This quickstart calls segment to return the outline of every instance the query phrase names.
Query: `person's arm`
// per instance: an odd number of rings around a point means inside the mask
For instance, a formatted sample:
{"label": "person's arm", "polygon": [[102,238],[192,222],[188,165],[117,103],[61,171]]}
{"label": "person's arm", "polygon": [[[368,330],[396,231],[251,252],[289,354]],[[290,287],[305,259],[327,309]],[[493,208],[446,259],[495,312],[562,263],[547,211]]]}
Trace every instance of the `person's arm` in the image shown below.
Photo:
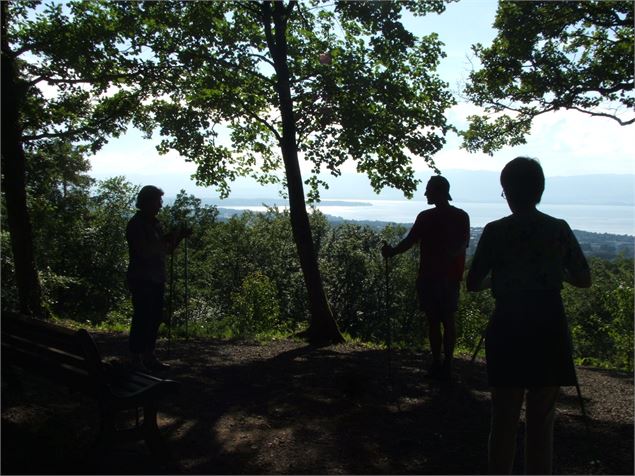
{"label": "person's arm", "polygon": [[388,258],[404,252],[408,250],[418,242],[419,231],[418,230],[421,225],[418,217],[413,226],[406,237],[394,247],[386,243],[382,247],[381,251],[384,258]]}
{"label": "person's arm", "polygon": [[582,270],[577,271],[573,273],[569,270],[565,268],[564,273],[564,281],[576,287],[583,288],[588,288],[592,285],[590,269]]}
{"label": "person's arm", "polygon": [[166,248],[167,253],[172,253],[178,246],[184,238],[191,236],[193,230],[184,225],[176,229],[172,230],[164,235],[164,241]]}
{"label": "person's arm", "polygon": [[490,232],[487,225],[484,229],[476,249],[466,280],[466,287],[468,291],[474,292],[483,290],[491,287],[491,273],[490,238]]}
{"label": "person's arm", "polygon": [[565,221],[566,231],[565,229],[567,246],[565,255],[563,272],[564,281],[576,287],[583,288],[589,288],[591,285],[591,275],[589,266],[578,242],[569,226]]}

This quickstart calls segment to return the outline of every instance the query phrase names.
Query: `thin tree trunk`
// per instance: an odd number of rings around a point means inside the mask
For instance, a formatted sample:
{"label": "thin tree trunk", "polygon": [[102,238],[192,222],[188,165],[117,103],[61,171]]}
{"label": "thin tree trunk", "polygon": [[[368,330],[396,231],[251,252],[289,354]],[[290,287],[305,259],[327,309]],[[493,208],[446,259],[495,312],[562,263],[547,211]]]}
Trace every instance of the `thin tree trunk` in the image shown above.
{"label": "thin tree trunk", "polygon": [[284,2],[264,2],[263,7],[266,13],[265,18],[271,13],[275,28],[275,37],[269,43],[277,75],[277,90],[279,98],[282,121],[282,137],[280,145],[284,162],[288,188],[290,213],[293,236],[297,247],[304,278],[309,297],[311,318],[309,329],[302,334],[312,343],[338,343],[344,341],[336,323],[324,291],[312,237],[309,218],[307,213],[302,180],[297,151],[296,131],[287,60],[286,25],[286,8]]}
{"label": "thin tree trunk", "polygon": [[20,105],[24,100],[26,92],[24,83],[18,80],[14,56],[9,47],[7,32],[8,2],[2,2],[1,44],[2,48],[1,68],[2,78],[2,123],[1,142],[2,188],[5,198],[7,218],[15,267],[15,275],[19,301],[20,312],[39,317],[49,316],[42,305],[42,295],[34,255],[32,229],[27,207],[25,157],[21,139],[22,132],[19,119]]}

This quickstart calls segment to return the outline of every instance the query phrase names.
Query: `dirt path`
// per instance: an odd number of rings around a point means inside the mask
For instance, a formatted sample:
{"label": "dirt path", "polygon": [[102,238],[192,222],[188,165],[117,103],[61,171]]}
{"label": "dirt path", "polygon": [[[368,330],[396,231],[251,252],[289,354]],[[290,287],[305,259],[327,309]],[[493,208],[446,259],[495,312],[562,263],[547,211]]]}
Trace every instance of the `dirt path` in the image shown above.
{"label": "dirt path", "polygon": [[[288,339],[265,344],[190,339],[173,343],[169,362],[173,367],[163,375],[181,382],[181,392],[162,406],[159,427],[179,461],[182,473],[199,474],[480,474],[486,473],[486,443],[489,420],[489,402],[483,361],[471,365],[467,359],[457,360],[457,381],[443,385],[424,379],[422,368],[427,367],[427,354],[394,351],[389,367],[388,352],[349,344],[317,349]],[[2,473],[153,473],[162,472],[142,444],[128,444],[115,448],[99,461],[87,461],[85,453],[96,433],[97,421],[95,404],[54,385],[28,377],[21,395],[2,387]],[[633,375],[583,368],[578,368],[579,378],[591,424],[587,434],[573,387],[564,390],[559,403],[555,434],[556,453],[553,471],[558,474],[633,474]],[[125,355],[126,336],[102,334],[95,336],[104,355]],[[522,444],[514,472],[522,473]],[[161,352],[165,357],[165,342],[160,343]]]}

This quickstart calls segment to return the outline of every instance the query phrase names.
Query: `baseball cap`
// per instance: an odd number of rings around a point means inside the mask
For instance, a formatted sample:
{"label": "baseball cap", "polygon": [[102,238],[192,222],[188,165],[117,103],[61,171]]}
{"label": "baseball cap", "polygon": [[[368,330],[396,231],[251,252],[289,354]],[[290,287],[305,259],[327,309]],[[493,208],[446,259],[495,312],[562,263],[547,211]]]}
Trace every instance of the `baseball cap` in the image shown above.
{"label": "baseball cap", "polygon": [[447,197],[447,200],[453,200],[449,193],[450,187],[448,180],[444,176],[436,175],[431,177],[428,183],[430,186],[435,188],[435,189],[446,193]]}

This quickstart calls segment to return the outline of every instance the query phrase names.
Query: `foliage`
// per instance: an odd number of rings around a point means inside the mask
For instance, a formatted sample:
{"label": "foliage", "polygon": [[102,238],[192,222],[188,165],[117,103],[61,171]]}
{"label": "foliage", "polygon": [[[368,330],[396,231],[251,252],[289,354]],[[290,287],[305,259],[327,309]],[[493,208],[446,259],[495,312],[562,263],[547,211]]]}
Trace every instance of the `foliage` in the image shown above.
{"label": "foliage", "polygon": [[594,0],[579,2],[534,1],[530,2],[500,1],[494,26],[499,32],[489,47],[478,44],[472,47],[483,67],[471,73],[465,92],[468,98],[479,106],[483,106],[489,114],[485,116],[471,116],[469,130],[463,131],[464,147],[471,151],[481,150],[490,154],[505,145],[517,145],[525,143],[525,137],[530,131],[532,120],[538,115],[561,109],[572,109],[592,116],[607,117],[622,125],[634,124],[635,119],[632,115],[635,99],[633,92],[634,48],[634,2],[614,0],[604,1]]}
{"label": "foliage", "polygon": [[1,275],[0,276],[2,309],[18,309],[18,298],[15,280],[15,275],[14,262],[11,250],[10,241],[10,236],[3,225],[0,233],[0,243],[1,247],[0,252]]}
{"label": "foliage", "polygon": [[[19,307],[22,312],[46,318],[50,313],[42,303],[42,293],[36,263],[27,196],[27,168],[34,175],[38,168],[26,162],[35,160],[29,152],[45,150],[53,140],[53,148],[64,148],[59,143],[80,143],[94,152],[103,146],[110,136],[119,136],[134,118],[132,114],[142,115],[144,94],[148,91],[143,82],[157,80],[143,62],[129,61],[130,51],[121,39],[122,27],[96,14],[90,3],[50,3],[43,6],[40,1],[18,2],[1,2],[2,38],[2,185],[10,234]],[[71,154],[57,153],[48,156],[59,159]],[[137,79],[124,85],[124,80],[132,77]]]}
{"label": "foliage", "polygon": [[234,316],[234,322],[238,334],[250,336],[278,329],[280,312],[277,298],[277,291],[275,286],[269,278],[263,273],[258,271],[247,275],[243,281],[239,291],[232,293],[232,304]]}
{"label": "foliage", "polygon": [[[196,176],[201,183],[217,185],[223,194],[228,194],[231,181],[241,175],[252,175],[262,182],[277,182],[283,165],[278,149],[282,138],[282,117],[274,112],[281,109],[280,67],[277,56],[283,46],[299,148],[315,166],[314,173],[325,170],[339,176],[341,163],[350,158],[358,162],[358,170],[367,174],[376,190],[390,184],[410,195],[416,185],[410,162],[414,157],[433,164],[432,157],[443,146],[448,128],[443,112],[454,101],[434,72],[443,53],[436,34],[418,38],[406,30],[400,20],[402,10],[410,10],[417,15],[444,10],[444,2],[372,2],[360,4],[314,0],[307,2],[286,2],[274,5],[267,2],[108,2],[72,2],[69,18],[120,28],[116,36],[120,42],[105,43],[97,59],[111,54],[117,69],[160,71],[161,77],[146,85],[146,92],[155,99],[146,101],[143,113],[137,116],[139,126],[149,133],[158,129],[163,137],[159,151],[174,150],[198,165]],[[266,13],[283,7],[284,32]],[[127,86],[136,84],[138,77],[131,73],[120,81]],[[318,56],[325,51],[331,55],[331,64],[321,64]],[[319,183],[315,177],[307,180],[316,196]],[[230,143],[220,140],[219,131],[228,130]],[[274,35],[285,35],[285,45],[274,39]],[[63,14],[55,12],[56,23]]]}
{"label": "foliage", "polygon": [[[91,320],[117,308],[127,297],[124,277],[127,264],[127,246],[125,240],[125,228],[127,221],[134,211],[133,204],[138,189],[119,177],[97,183],[85,173],[90,169],[85,156],[85,148],[72,146],[59,140],[42,142],[39,147],[29,147],[27,167],[29,211],[32,218],[35,251],[45,304],[53,313],[74,317],[81,320]],[[3,230],[3,304],[3,308],[16,308],[13,277],[13,262],[8,243],[7,233]]]}
{"label": "foliage", "polygon": [[[265,213],[246,212],[224,221],[217,220],[217,210],[182,192],[175,201],[166,205],[161,215],[165,228],[182,225],[184,219],[193,230],[187,249],[187,310],[186,305],[185,247],[183,243],[174,254],[168,286],[168,315],[171,302],[173,336],[198,335],[224,338],[277,336],[292,334],[306,327],[307,299],[287,212],[272,208]],[[418,250],[414,249],[389,260],[387,269],[379,251],[384,240],[395,244],[408,230],[402,226],[388,226],[382,229],[350,223],[331,225],[322,213],[314,211],[310,218],[326,288],[332,297],[333,312],[343,332],[349,339],[387,346],[390,337],[394,346],[420,349],[427,344],[425,322],[417,306],[414,284],[418,266]],[[88,209],[81,214],[88,221],[76,224],[78,237],[71,247],[60,246],[66,236],[58,231],[66,222],[62,213],[41,224],[47,227],[49,249],[44,251],[50,266],[42,275],[46,298],[58,315],[111,330],[127,331],[131,315],[129,295],[124,288],[126,257],[124,226],[132,212],[131,205],[137,187],[116,178],[100,183],[83,202]],[[633,369],[633,260],[622,257],[612,261],[591,258],[593,285],[589,290],[565,286],[562,294],[571,327],[577,361],[582,364],[629,369]],[[457,317],[458,349],[471,352],[478,342],[495,305],[489,292],[469,293],[462,289]],[[11,255],[3,250],[2,259],[3,274],[2,287],[3,307],[11,302]],[[164,326],[161,331],[166,336],[169,328]]]}
{"label": "foliage", "polygon": [[563,292],[563,298],[569,317],[576,357],[582,363],[593,365],[608,365],[633,370],[633,332],[634,316],[633,309],[634,289],[633,259],[619,258],[612,261],[593,258],[590,260],[593,283],[589,291],[566,286]]}
{"label": "foliage", "polygon": [[130,82],[130,78],[150,80],[155,77],[148,64],[134,59],[135,50],[126,48],[122,39],[123,28],[108,18],[91,2],[48,3],[42,6],[39,2],[9,2],[8,36],[10,48],[18,66],[19,81],[25,95],[20,114],[24,143],[38,146],[52,138],[87,144],[94,152],[104,145],[110,136],[119,136],[126,128],[141,105],[147,91],[142,81]]}

